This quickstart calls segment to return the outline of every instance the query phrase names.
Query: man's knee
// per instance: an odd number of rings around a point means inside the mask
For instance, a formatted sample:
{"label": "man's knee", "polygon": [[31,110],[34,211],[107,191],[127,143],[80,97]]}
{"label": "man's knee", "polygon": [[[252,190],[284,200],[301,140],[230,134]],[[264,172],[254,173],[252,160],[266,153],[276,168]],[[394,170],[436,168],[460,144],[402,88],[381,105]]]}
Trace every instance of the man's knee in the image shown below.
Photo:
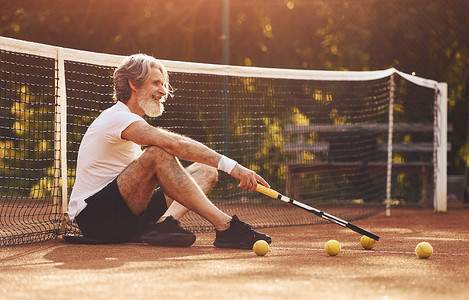
{"label": "man's knee", "polygon": [[207,165],[201,164],[200,168],[202,173],[201,177],[203,177],[197,180],[200,186],[206,195],[209,193],[216,184],[218,180],[218,170],[215,168]]}
{"label": "man's knee", "polygon": [[175,156],[167,152],[163,149],[155,146],[149,146],[140,157],[143,160],[148,164],[151,164],[153,168],[154,167],[161,167],[166,168],[168,164],[175,163],[177,163],[177,160]]}
{"label": "man's knee", "polygon": [[207,179],[214,185],[217,183],[218,179],[218,170],[215,168],[207,165],[203,165],[204,167],[204,172]]}
{"label": "man's knee", "polygon": [[[179,160],[173,155],[167,152],[163,149],[155,146],[149,146],[144,152],[141,157],[145,162],[150,164],[154,168],[162,168],[167,170],[170,166],[170,165],[175,163],[180,165]],[[187,171],[193,175],[196,174],[201,175],[209,185],[213,186],[217,183],[218,179],[218,170],[214,167],[199,163],[195,163],[188,167]]]}
{"label": "man's knee", "polygon": [[187,171],[195,178],[199,178],[198,181],[202,182],[206,182],[209,186],[210,189],[212,187],[217,183],[218,179],[218,170],[215,168],[204,164],[198,163],[194,163],[187,168]]}

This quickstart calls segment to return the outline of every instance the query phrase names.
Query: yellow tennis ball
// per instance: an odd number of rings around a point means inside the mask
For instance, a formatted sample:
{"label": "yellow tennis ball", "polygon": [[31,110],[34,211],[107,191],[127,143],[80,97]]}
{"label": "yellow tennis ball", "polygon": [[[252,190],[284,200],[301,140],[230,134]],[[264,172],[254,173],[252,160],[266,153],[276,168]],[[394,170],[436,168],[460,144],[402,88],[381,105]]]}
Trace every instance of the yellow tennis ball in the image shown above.
{"label": "yellow tennis ball", "polygon": [[258,256],[262,256],[266,255],[269,251],[269,244],[264,240],[259,240],[254,243],[253,248],[254,253],[258,255]]}
{"label": "yellow tennis ball", "polygon": [[423,259],[431,257],[433,253],[433,247],[427,242],[421,242],[416,246],[415,251],[416,255],[420,258]]}
{"label": "yellow tennis ball", "polygon": [[360,243],[363,248],[367,250],[371,250],[375,245],[376,241],[373,239],[367,236],[362,236]]}
{"label": "yellow tennis ball", "polygon": [[341,246],[339,242],[335,240],[329,240],[325,245],[325,251],[328,255],[333,256],[335,256],[339,254],[341,250]]}

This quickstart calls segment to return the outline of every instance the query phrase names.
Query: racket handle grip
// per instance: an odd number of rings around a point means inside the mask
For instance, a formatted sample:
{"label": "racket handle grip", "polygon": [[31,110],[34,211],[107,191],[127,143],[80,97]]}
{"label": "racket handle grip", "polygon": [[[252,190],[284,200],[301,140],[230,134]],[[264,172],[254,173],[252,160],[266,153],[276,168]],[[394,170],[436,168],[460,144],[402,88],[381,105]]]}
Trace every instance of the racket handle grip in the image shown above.
{"label": "racket handle grip", "polygon": [[257,184],[256,188],[256,192],[257,191],[265,195],[275,199],[278,199],[279,193],[260,184]]}

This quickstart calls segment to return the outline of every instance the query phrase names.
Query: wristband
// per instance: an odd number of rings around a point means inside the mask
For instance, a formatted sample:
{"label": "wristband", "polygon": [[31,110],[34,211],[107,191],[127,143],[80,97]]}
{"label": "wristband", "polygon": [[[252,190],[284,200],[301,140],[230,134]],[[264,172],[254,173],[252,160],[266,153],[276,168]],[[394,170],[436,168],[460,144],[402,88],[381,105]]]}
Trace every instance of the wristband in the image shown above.
{"label": "wristband", "polygon": [[234,167],[236,166],[237,162],[223,155],[222,155],[219,161],[218,165],[218,169],[230,174]]}

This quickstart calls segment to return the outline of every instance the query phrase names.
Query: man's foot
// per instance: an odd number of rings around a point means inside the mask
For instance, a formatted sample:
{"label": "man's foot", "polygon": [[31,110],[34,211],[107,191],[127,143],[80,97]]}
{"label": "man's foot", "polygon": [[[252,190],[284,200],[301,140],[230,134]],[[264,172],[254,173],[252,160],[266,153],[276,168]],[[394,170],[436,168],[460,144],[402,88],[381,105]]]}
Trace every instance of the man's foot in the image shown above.
{"label": "man's foot", "polygon": [[193,244],[196,240],[196,236],[191,232],[182,228],[179,221],[175,220],[172,216],[168,216],[163,222],[151,224],[146,228],[140,239],[144,242],[154,246],[182,247],[187,247]]}
{"label": "man's foot", "polygon": [[252,249],[254,243],[258,240],[264,240],[270,244],[272,239],[267,235],[259,232],[252,229],[251,226],[239,220],[235,214],[230,222],[230,226],[227,230],[221,231],[216,230],[216,238],[213,245],[220,248],[250,249]]}

